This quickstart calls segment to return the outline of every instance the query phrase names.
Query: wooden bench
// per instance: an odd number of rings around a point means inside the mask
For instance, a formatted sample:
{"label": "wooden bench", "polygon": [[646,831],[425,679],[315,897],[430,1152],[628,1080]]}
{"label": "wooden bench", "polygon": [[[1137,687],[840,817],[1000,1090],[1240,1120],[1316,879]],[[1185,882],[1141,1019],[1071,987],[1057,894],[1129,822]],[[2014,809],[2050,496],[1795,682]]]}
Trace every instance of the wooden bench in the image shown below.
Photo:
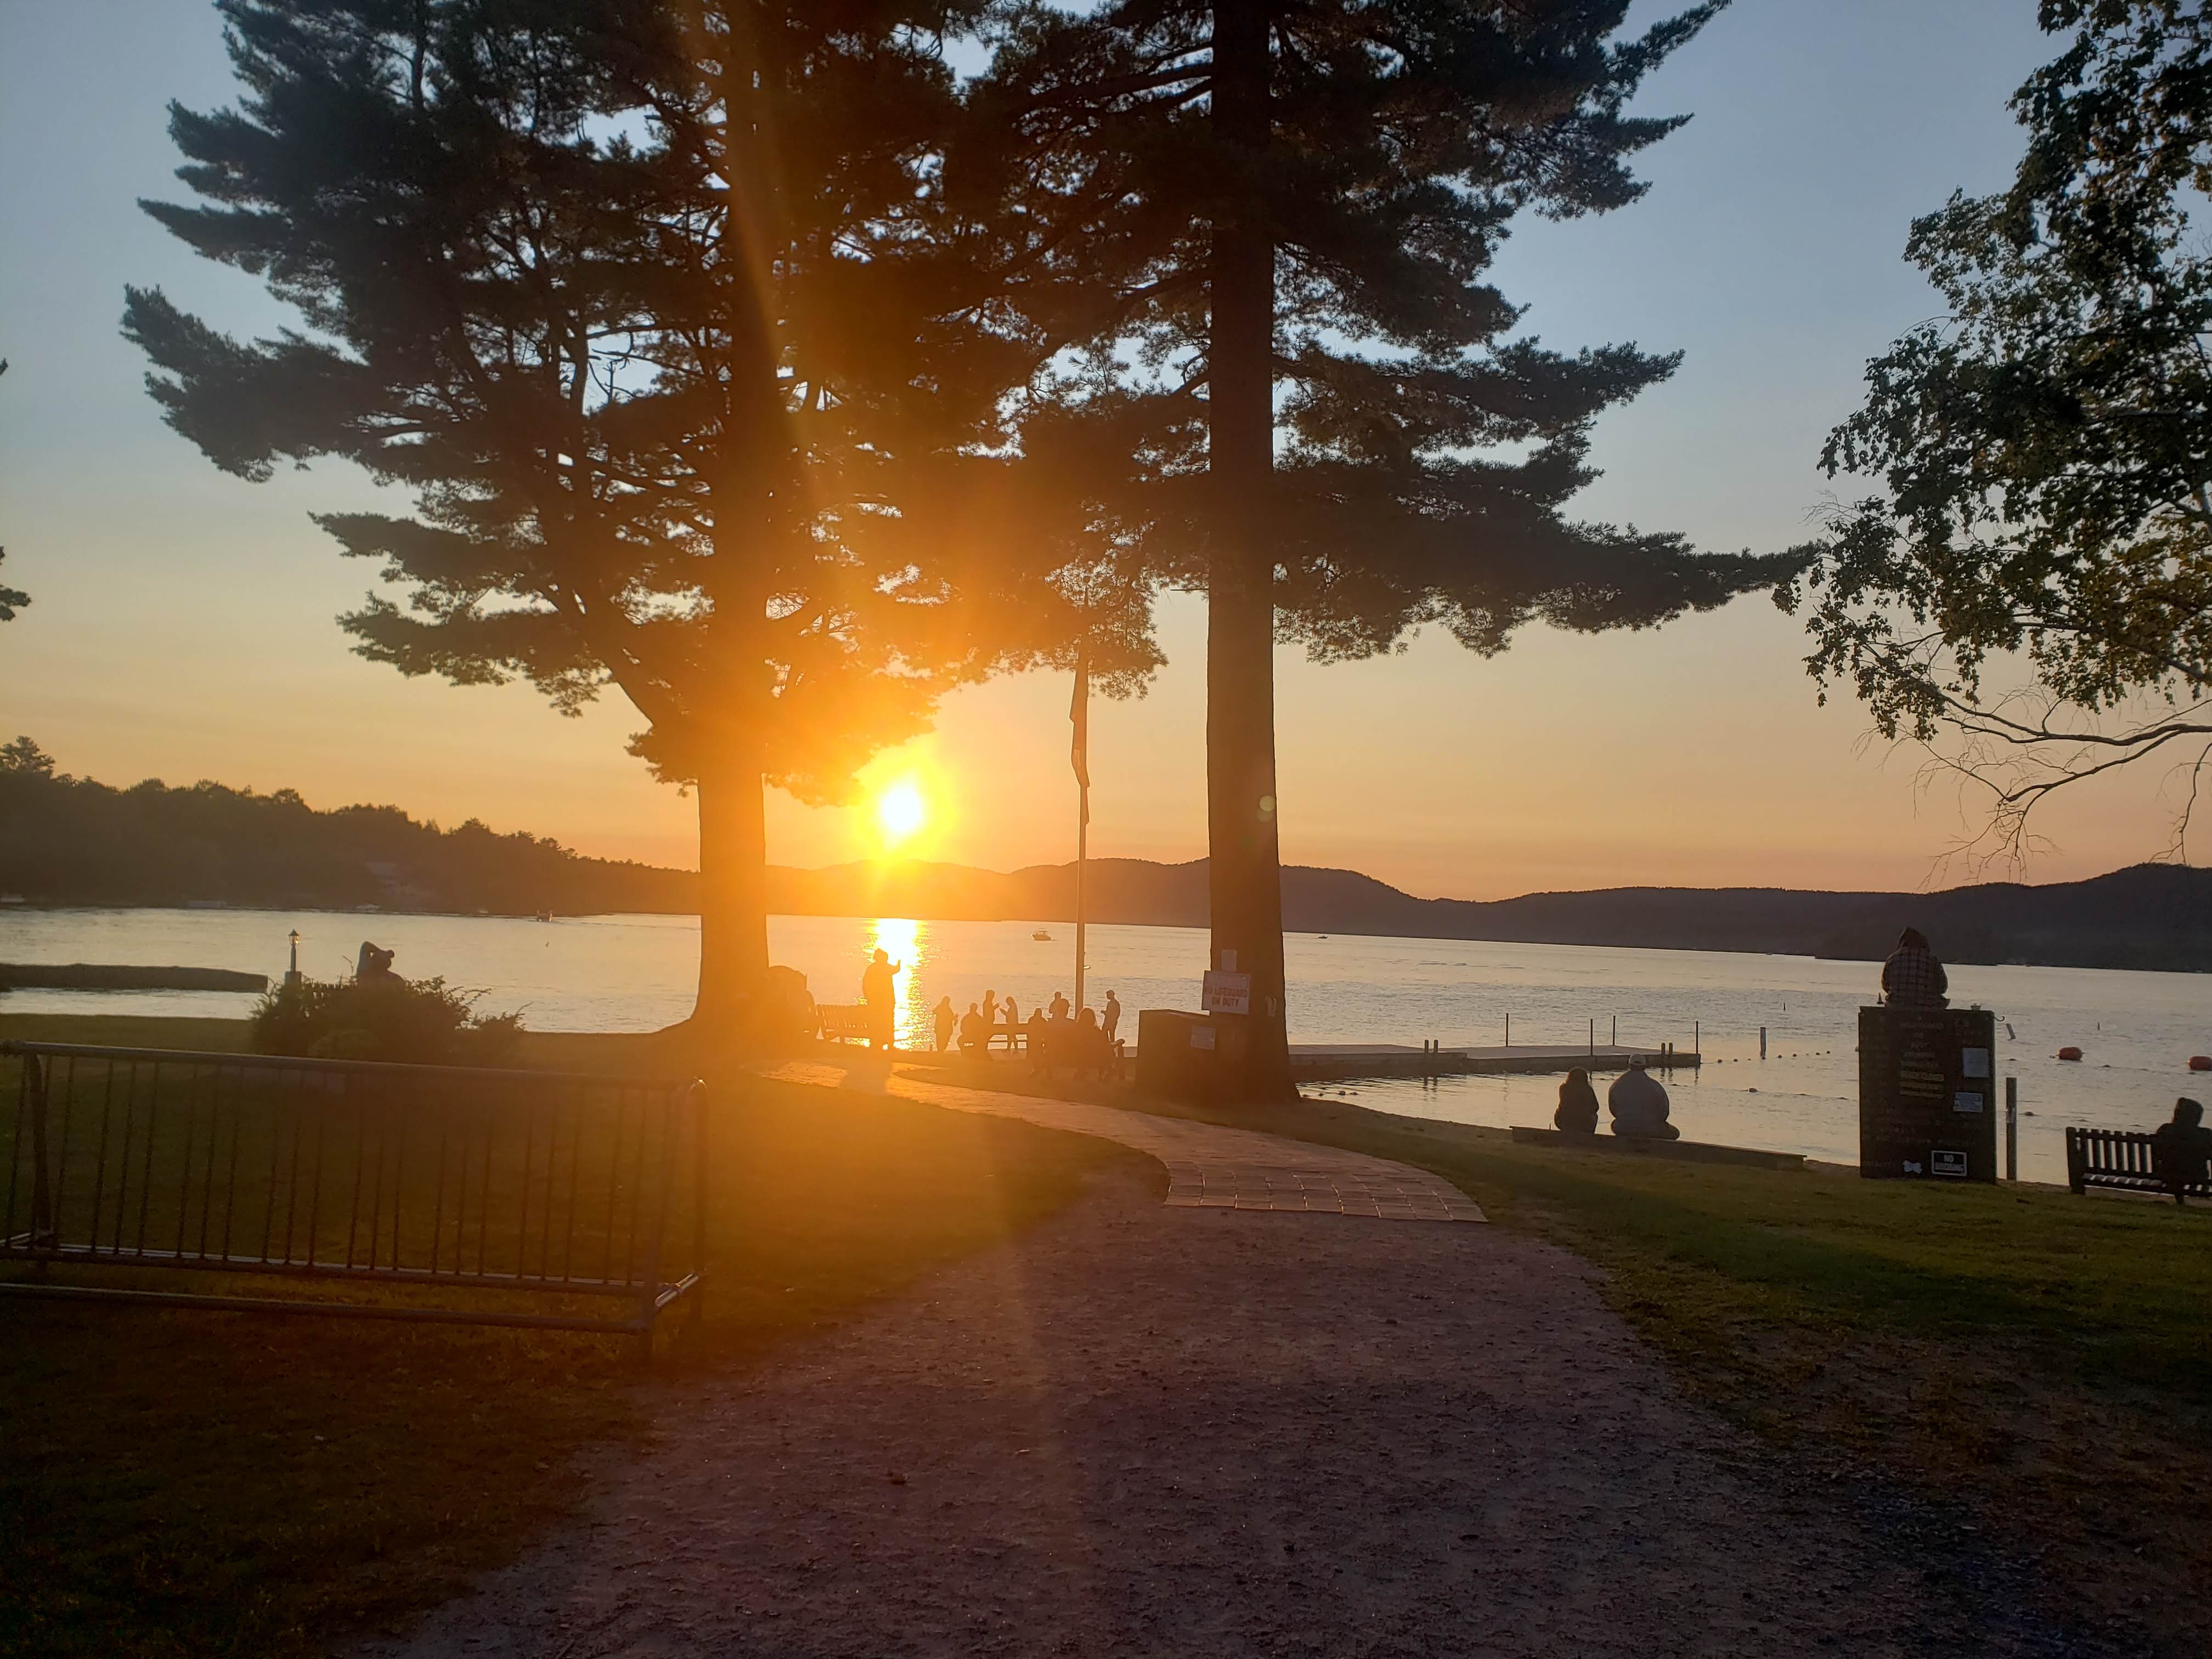
{"label": "wooden bench", "polygon": [[817,1004],[821,1039],[827,1042],[858,1041],[866,1044],[872,1040],[868,1009],[865,1005],[845,1006]]}
{"label": "wooden bench", "polygon": [[[2167,1196],[2172,1189],[2154,1173],[2153,1136],[2147,1133],[2067,1127],[2064,1132],[2069,1188],[2078,1195],[2093,1187]],[[2201,1179],[2183,1187],[2185,1195],[2212,1200],[2212,1180]]]}

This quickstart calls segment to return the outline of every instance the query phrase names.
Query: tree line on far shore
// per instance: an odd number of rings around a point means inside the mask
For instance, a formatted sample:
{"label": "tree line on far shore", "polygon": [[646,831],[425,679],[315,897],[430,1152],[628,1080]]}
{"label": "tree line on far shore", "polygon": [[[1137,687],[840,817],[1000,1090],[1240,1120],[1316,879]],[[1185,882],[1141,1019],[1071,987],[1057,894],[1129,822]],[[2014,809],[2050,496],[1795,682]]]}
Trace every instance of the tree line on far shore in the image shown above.
{"label": "tree line on far shore", "polygon": [[548,837],[494,831],[474,819],[450,830],[415,820],[397,806],[359,805],[318,811],[289,788],[263,793],[205,781],[179,787],[152,779],[123,788],[63,774],[29,738],[0,745],[0,890],[44,904],[179,905],[200,901],[273,908],[380,908],[520,915],[541,912],[685,912],[696,908],[697,876],[687,872],[584,857]]}

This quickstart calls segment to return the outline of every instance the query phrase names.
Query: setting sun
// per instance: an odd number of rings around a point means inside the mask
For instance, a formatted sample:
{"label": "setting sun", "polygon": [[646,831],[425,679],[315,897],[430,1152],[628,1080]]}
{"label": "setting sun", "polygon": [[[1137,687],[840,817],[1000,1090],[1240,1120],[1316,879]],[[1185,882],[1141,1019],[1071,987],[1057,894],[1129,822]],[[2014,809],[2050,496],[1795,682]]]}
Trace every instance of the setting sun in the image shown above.
{"label": "setting sun", "polygon": [[905,841],[923,828],[928,818],[927,805],[919,789],[910,782],[902,782],[887,790],[879,799],[877,808],[878,821],[887,843],[894,846]]}

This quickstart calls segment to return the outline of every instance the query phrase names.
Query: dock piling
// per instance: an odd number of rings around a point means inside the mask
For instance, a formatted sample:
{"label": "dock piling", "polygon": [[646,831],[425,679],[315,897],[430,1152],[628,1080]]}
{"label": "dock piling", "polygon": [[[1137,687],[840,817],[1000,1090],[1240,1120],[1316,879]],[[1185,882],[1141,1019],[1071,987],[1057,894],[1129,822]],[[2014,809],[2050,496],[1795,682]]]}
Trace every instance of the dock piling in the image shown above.
{"label": "dock piling", "polygon": [[2018,1094],[2016,1077],[2008,1076],[2005,1079],[2004,1153],[2005,1178],[2008,1182],[2017,1182],[2017,1120]]}

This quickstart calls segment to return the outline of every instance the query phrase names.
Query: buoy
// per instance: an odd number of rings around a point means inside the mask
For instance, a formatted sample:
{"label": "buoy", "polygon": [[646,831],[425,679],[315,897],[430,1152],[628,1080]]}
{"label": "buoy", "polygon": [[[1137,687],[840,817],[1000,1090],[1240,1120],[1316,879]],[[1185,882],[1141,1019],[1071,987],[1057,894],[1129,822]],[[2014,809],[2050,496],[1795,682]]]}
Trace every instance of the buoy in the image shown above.
{"label": "buoy", "polygon": [[2057,1050],[2057,1058],[2063,1061],[2078,1062],[2083,1059],[2083,1052],[2079,1047],[2067,1046]]}
{"label": "buoy", "polygon": [[2203,1055],[2191,1056],[2188,1064],[2189,1069],[2193,1072],[2212,1072],[2212,1056]]}

